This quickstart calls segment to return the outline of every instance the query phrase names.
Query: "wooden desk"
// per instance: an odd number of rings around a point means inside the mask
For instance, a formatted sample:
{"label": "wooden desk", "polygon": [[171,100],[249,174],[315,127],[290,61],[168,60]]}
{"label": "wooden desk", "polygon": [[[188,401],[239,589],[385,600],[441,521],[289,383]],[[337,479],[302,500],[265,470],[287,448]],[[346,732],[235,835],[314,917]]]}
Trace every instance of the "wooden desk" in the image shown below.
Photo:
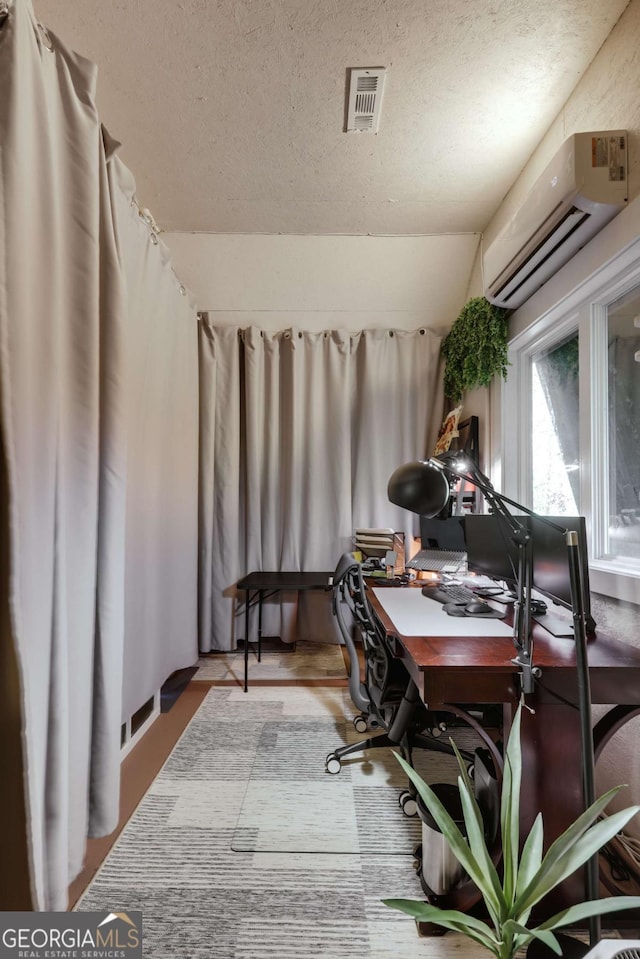
{"label": "wooden desk", "polygon": [[[574,639],[552,637],[541,625],[533,624],[533,661],[543,673],[527,703],[536,713],[522,712],[523,779],[521,801],[521,835],[526,836],[539,810],[543,813],[547,847],[583,810],[581,746]],[[395,655],[402,658],[418,687],[421,697],[430,709],[446,708],[447,704],[504,703],[505,737],[520,697],[518,675],[511,661],[515,654],[512,638],[503,636],[402,635],[385,610],[382,590],[368,589],[369,600]],[[594,728],[596,758],[616,730],[640,710],[640,651],[600,631],[588,641],[588,653],[592,703],[617,705]],[[585,899],[584,875],[581,871],[544,899],[535,917],[548,917],[566,906]],[[482,621],[486,633],[490,623],[503,621]]]}
{"label": "wooden desk", "polygon": [[236,588],[245,593],[244,608],[245,616],[244,663],[244,692],[248,691],[249,614],[252,607],[258,603],[258,661],[261,660],[262,626],[262,608],[264,600],[279,592],[290,591],[327,590],[331,589],[332,572],[316,572],[254,571],[237,582]]}

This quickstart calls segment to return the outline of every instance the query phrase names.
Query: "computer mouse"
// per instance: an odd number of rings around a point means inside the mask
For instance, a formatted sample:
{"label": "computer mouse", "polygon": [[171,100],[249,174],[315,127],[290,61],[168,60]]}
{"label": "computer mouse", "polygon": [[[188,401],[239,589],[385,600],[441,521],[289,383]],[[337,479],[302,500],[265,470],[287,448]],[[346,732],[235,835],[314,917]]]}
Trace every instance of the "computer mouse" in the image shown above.
{"label": "computer mouse", "polygon": [[486,602],[480,599],[475,599],[468,602],[464,608],[465,614],[475,614],[492,612],[493,608]]}

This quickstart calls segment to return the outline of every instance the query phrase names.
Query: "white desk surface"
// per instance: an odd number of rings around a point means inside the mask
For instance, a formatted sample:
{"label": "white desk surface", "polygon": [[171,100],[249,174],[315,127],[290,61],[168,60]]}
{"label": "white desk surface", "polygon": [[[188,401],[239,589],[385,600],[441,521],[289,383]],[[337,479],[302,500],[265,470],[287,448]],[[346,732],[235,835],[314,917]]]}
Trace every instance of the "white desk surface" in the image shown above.
{"label": "white desk surface", "polygon": [[447,615],[441,604],[424,596],[420,588],[373,588],[375,596],[400,635],[409,636],[453,636],[512,637],[513,628],[500,619],[475,617],[455,617]]}

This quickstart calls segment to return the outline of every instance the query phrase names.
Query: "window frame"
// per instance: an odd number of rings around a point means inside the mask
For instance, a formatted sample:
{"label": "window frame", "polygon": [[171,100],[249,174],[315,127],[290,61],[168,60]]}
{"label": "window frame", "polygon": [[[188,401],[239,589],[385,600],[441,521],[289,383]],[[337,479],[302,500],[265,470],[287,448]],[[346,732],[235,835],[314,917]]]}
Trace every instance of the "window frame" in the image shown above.
{"label": "window frame", "polygon": [[530,442],[531,406],[531,358],[542,350],[550,348],[576,330],[579,335],[579,416],[580,512],[587,521],[590,582],[593,592],[640,604],[640,563],[603,557],[608,519],[609,486],[608,479],[608,368],[607,321],[609,305],[636,288],[640,288],[640,235],[633,240],[585,280],[534,319],[529,325],[511,339],[508,349],[508,377],[501,390],[501,439],[503,484],[506,495],[528,507],[532,503],[531,482],[532,446]]}

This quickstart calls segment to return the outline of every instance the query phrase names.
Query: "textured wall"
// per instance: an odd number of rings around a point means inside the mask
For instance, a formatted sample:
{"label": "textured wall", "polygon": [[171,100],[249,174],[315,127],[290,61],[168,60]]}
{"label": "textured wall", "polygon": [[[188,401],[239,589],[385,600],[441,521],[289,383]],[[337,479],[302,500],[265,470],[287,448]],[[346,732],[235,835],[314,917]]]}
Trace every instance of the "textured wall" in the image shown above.
{"label": "textured wall", "polygon": [[[614,129],[626,129],[628,133],[629,179],[629,201],[640,196],[640,98],[638,94],[640,83],[640,0],[632,0],[562,109],[537,147],[484,233],[483,244],[489,244],[492,238],[509,220],[564,140],[575,132]],[[479,250],[470,278],[468,295],[482,295],[481,263]]]}
{"label": "textured wall", "polygon": [[[435,330],[448,328],[462,308],[469,271],[478,245],[479,235],[396,237],[250,235],[166,233],[163,238],[171,250],[174,269],[193,293],[200,310],[215,313],[215,323],[280,329],[290,324],[313,330],[330,328],[351,329],[390,327],[413,330],[425,325]],[[428,279],[435,274],[443,280],[435,284]]]}
{"label": "textured wall", "polygon": [[[135,0],[68,0],[36,0],[35,6],[44,23],[80,53],[99,64],[98,96],[102,121],[123,144],[126,163],[135,173],[141,201],[166,229],[249,233],[388,234],[441,234],[482,230],[510,184],[626,5],[626,0],[549,0],[471,3],[467,0],[395,0],[391,2],[284,0]],[[343,134],[347,67],[387,66],[388,76],[378,136]]]}

